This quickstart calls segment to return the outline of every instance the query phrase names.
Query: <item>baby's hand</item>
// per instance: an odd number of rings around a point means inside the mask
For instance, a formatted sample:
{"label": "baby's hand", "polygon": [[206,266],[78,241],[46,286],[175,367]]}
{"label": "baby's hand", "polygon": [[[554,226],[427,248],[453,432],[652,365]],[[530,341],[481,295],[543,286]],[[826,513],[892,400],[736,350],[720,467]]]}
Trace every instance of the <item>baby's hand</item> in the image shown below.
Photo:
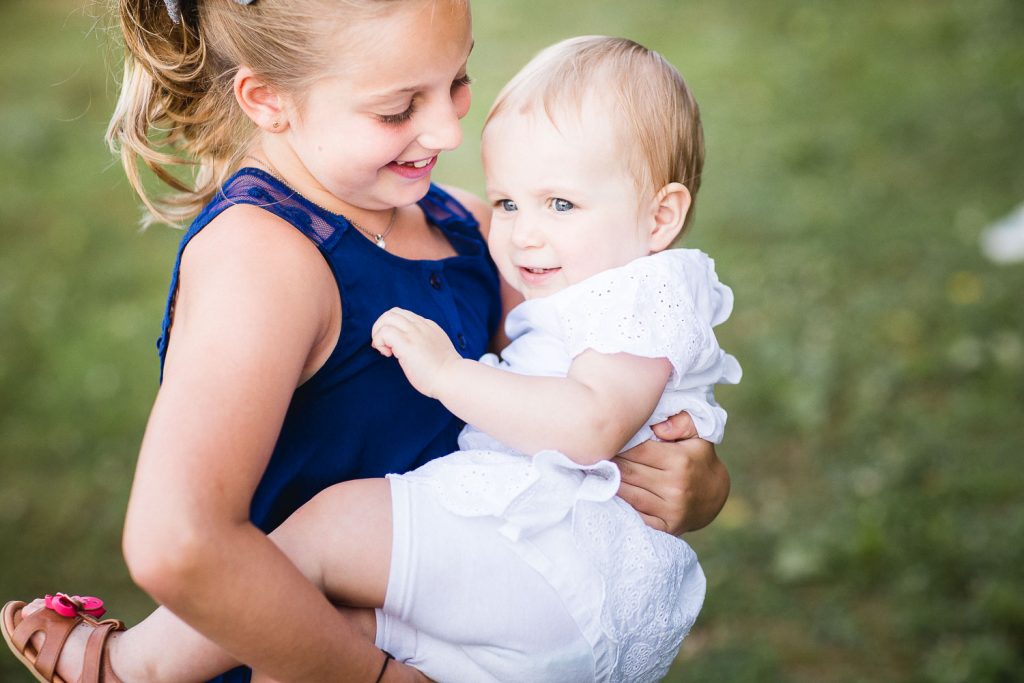
{"label": "baby's hand", "polygon": [[445,332],[434,322],[404,309],[392,308],[379,317],[372,329],[372,346],[385,356],[396,356],[409,381],[418,391],[433,398],[437,397],[438,380],[447,364],[461,359]]}

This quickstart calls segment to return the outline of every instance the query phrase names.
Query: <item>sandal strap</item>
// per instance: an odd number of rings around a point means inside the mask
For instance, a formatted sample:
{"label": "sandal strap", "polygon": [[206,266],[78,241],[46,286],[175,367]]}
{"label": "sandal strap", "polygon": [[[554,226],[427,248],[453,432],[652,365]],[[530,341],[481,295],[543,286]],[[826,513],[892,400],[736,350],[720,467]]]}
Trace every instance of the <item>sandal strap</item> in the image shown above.
{"label": "sandal strap", "polygon": [[[88,618],[87,622],[95,626],[89,637],[86,646],[82,672],[78,683],[120,683],[119,679],[114,675],[109,663],[109,658],[106,646],[107,640],[112,632],[124,630],[124,625],[120,621],[109,619],[98,622]],[[103,672],[101,676],[101,665]]]}
{"label": "sandal strap", "polygon": [[68,637],[76,625],[82,621],[81,617],[69,618],[61,616],[47,609],[41,609],[27,617],[23,617],[12,633],[12,640],[19,651],[24,652],[32,636],[38,632],[42,632],[45,639],[33,665],[37,672],[46,680],[53,680],[58,659]]}

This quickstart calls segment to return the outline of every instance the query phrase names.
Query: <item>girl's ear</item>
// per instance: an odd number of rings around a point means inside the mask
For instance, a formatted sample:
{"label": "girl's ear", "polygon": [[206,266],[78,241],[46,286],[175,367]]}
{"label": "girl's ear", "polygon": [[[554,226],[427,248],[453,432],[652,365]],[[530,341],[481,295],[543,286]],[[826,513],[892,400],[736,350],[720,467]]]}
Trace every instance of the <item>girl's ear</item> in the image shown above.
{"label": "girl's ear", "polygon": [[275,90],[261,79],[248,67],[242,65],[238,70],[234,78],[233,89],[236,100],[244,112],[258,127],[266,132],[273,133],[283,132],[288,126],[287,114],[282,99]]}
{"label": "girl's ear", "polygon": [[668,248],[680,233],[682,229],[692,201],[690,193],[686,186],[677,182],[672,182],[661,189],[655,197],[654,204],[653,224],[649,235],[651,252],[655,253]]}

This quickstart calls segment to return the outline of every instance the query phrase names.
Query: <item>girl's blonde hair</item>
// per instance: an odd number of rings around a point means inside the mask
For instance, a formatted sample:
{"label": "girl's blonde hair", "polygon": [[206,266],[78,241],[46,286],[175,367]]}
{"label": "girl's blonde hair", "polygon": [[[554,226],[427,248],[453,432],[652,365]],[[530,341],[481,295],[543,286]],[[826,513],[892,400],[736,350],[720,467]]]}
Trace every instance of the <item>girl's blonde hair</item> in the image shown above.
{"label": "girl's blonde hair", "polygon": [[[485,126],[502,114],[518,115],[541,107],[557,126],[555,114],[567,111],[581,114],[584,101],[599,103],[606,115],[613,118],[618,134],[619,151],[625,155],[639,191],[655,193],[671,182],[679,182],[687,187],[694,203],[700,186],[704,159],[704,140],[698,105],[680,73],[658,53],[628,39],[599,36],[584,36],[560,42],[540,52],[500,92],[487,117]],[[693,213],[692,203],[683,228],[689,227]]]}
{"label": "girl's blonde hair", "polygon": [[[129,181],[148,209],[142,223],[164,222],[178,225],[194,216],[214,195],[255,136],[257,130],[235,101],[232,82],[240,64],[247,65],[271,86],[299,101],[311,84],[326,75],[339,34],[361,18],[375,16],[408,0],[259,0],[247,6],[228,0],[181,0],[181,23],[173,23],[162,0],[115,0],[125,48],[124,72],[120,95],[105,137],[113,152],[121,156]],[[154,197],[143,185],[139,160],[172,190],[164,196]],[[182,166],[191,168],[192,174],[173,171]]]}

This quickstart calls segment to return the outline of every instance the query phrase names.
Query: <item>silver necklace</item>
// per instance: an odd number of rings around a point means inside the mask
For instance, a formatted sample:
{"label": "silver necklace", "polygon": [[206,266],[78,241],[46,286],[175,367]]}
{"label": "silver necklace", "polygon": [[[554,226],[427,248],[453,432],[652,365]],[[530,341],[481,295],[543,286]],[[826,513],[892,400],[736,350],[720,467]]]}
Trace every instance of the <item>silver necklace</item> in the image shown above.
{"label": "silver necklace", "polygon": [[346,217],[349,223],[358,229],[359,231],[372,238],[377,246],[382,249],[386,249],[386,244],[385,239],[394,227],[397,219],[397,207],[392,207],[391,216],[387,225],[383,233],[374,233],[365,229],[352,219]]}
{"label": "silver necklace", "polygon": [[[397,218],[397,207],[393,207],[389,221],[383,232],[378,233],[367,230],[358,223],[350,218],[341,214],[343,218],[358,230],[373,240],[377,247],[386,250],[386,245],[385,238],[388,236],[395,226]],[[268,170],[279,182],[292,189],[284,180],[274,166],[267,161],[252,155],[245,155],[245,158],[255,161]],[[310,202],[329,213],[336,213],[314,202]]]}

